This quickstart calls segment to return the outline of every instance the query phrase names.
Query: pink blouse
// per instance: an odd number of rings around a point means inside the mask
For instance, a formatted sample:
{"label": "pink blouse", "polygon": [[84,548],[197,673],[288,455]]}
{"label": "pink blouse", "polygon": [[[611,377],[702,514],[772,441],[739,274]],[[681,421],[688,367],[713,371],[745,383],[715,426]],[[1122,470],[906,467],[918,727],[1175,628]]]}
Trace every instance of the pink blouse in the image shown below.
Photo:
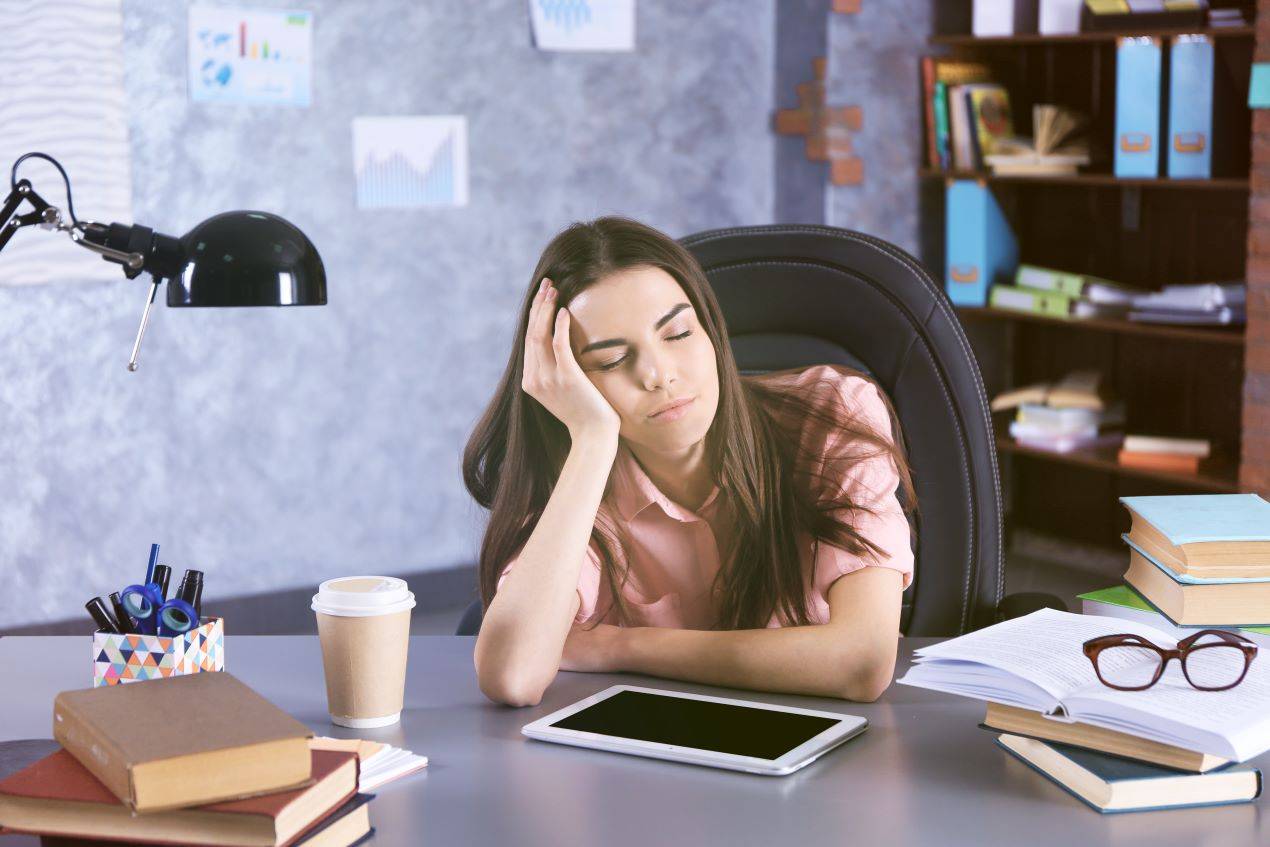
{"label": "pink blouse", "polygon": [[[622,590],[631,625],[710,629],[716,617],[711,585],[721,566],[719,540],[731,537],[730,520],[717,484],[697,511],[689,510],[666,497],[648,477],[624,442],[619,448],[597,519],[624,528],[630,574]],[[902,572],[904,589],[911,584],[914,564],[909,527],[896,495],[899,480],[894,461],[886,454],[852,463],[841,483],[853,502],[873,509],[873,514],[859,512],[854,528],[883,551],[877,558],[857,556],[800,532],[803,565],[814,570],[809,609],[813,623],[829,622],[828,590],[837,578],[867,566],[882,566]],[[849,409],[880,434],[891,435],[889,415],[874,383],[827,365],[818,365],[799,372],[768,375],[774,385],[787,385],[795,391],[810,391],[818,380],[827,380],[836,385]],[[599,622],[619,624],[610,602],[594,540],[588,545],[577,588],[581,600],[575,622],[590,622],[599,614]],[[847,438],[842,430],[824,428],[808,421],[800,436],[815,455],[832,454]],[[498,585],[518,560],[519,551],[503,569]],[[781,625],[774,614],[767,627]]]}

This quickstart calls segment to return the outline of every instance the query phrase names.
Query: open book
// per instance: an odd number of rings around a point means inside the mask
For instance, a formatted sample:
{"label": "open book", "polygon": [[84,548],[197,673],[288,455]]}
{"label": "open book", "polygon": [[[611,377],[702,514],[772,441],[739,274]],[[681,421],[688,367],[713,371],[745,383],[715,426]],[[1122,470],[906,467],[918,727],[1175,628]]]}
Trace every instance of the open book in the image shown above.
{"label": "open book", "polygon": [[1167,633],[1136,621],[1042,610],[916,651],[915,665],[897,682],[1041,712],[1055,720],[1084,723],[1187,749],[1242,762],[1270,749],[1270,656],[1257,656],[1242,683],[1227,691],[1200,691],[1187,684],[1177,661],[1170,661],[1161,680],[1145,691],[1119,691],[1101,684],[1081,648],[1085,640],[1108,634],[1135,633],[1164,648],[1173,648],[1177,641]]}

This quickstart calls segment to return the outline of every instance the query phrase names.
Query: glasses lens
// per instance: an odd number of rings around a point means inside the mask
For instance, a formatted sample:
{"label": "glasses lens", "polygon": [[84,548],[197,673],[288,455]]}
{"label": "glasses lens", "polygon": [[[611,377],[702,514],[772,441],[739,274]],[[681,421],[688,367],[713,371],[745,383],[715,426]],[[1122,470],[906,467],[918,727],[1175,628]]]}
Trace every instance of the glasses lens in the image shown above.
{"label": "glasses lens", "polygon": [[1212,643],[1206,635],[1200,643],[1192,646],[1185,659],[1185,672],[1192,685],[1198,688],[1217,689],[1228,687],[1236,683],[1244,672],[1246,662],[1244,652],[1236,646],[1224,643],[1214,637]]}
{"label": "glasses lens", "polygon": [[1128,688],[1135,688],[1148,685],[1155,676],[1161,663],[1161,657],[1158,652],[1150,648],[1134,645],[1118,645],[1103,649],[1098,655],[1098,670],[1104,682],[1113,686]]}

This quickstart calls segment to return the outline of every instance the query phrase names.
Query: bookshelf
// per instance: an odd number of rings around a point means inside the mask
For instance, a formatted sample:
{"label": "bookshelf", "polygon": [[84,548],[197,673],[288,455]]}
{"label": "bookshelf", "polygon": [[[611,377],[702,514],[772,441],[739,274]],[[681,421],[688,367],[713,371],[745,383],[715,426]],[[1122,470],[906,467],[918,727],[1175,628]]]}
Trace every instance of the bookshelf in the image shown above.
{"label": "bookshelf", "polygon": [[[1247,256],[1251,112],[1239,97],[1220,116],[1237,142],[1233,154],[1206,180],[1116,178],[1111,166],[1115,113],[1116,38],[1129,35],[1173,35],[1181,32],[1152,30],[977,38],[968,33],[970,0],[943,0],[940,7],[963,5],[964,14],[936,18],[936,32],[929,37],[932,55],[982,61],[1008,90],[1018,134],[1031,135],[1031,105],[1052,102],[1086,114],[1092,164],[1073,175],[1003,176],[977,172],[944,172],[923,160],[914,167],[929,228],[923,236],[922,257],[931,268],[943,269],[943,189],[949,179],[975,179],[990,186],[1013,224],[1022,262],[1105,277],[1149,291],[1171,283],[1244,279]],[[1075,541],[1116,547],[1129,522],[1116,503],[1119,496],[1174,493],[1226,493],[1239,491],[1240,427],[1246,341],[1243,329],[1145,324],[1113,319],[1068,319],[994,309],[958,307],[957,312],[980,358],[989,392],[1055,379],[1074,369],[1098,368],[1127,407],[1126,432],[1209,438],[1214,452],[1195,475],[1126,467],[1116,461],[1116,448],[1088,448],[1060,454],[1019,445],[1005,432],[1010,414],[995,415],[1006,504],[1007,529],[1024,528]],[[1256,32],[1253,26],[1201,29],[1213,38],[1219,71],[1237,91],[1246,93]]]}
{"label": "bookshelf", "polygon": [[963,171],[944,171],[924,167],[917,170],[920,179],[965,179],[978,180],[991,184],[1010,184],[1063,185],[1116,188],[1137,188],[1194,191],[1223,191],[1248,192],[1250,187],[1249,179],[1242,177],[1233,177],[1202,179],[1126,178],[1100,173],[1086,173],[1051,175],[998,175],[987,172]]}

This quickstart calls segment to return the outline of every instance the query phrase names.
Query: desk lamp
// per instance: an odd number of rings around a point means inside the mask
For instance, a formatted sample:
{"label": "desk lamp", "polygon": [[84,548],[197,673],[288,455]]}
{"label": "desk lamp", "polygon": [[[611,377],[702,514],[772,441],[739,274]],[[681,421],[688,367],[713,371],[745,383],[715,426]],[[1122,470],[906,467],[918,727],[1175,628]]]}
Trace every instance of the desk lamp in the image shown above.
{"label": "desk lamp", "polygon": [[[279,216],[260,211],[233,211],[212,216],[179,239],[136,224],[82,222],[75,217],[69,178],[60,164],[47,154],[32,152],[19,157],[11,168],[11,190],[0,209],[0,251],[19,228],[32,225],[68,233],[72,241],[101,255],[103,260],[121,265],[126,278],[132,279],[144,272],[151,274],[149,293],[128,365],[129,371],[136,371],[139,350],[159,285],[166,280],[168,307],[324,305],[327,301],[324,267],[313,244],[299,229]],[[18,165],[32,156],[47,160],[55,166],[65,181],[69,222],[34,190],[28,179],[17,180]],[[19,215],[18,207],[25,201],[33,210]]]}

